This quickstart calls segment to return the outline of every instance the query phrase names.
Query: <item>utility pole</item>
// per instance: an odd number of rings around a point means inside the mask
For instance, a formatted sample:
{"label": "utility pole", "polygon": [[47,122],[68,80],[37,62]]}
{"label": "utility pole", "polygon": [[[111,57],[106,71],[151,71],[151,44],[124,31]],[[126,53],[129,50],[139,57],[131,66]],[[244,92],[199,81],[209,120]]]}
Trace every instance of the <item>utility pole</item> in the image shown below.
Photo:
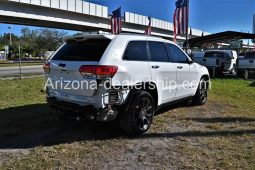
{"label": "utility pole", "polygon": [[12,44],[12,31],[11,33],[12,26],[10,26],[8,27],[9,31],[10,41],[10,47]]}
{"label": "utility pole", "polygon": [[188,42],[188,36],[189,32],[188,34],[189,30],[189,9],[190,11],[189,6],[189,0],[187,0],[187,8],[186,6],[187,10],[187,22],[186,27],[187,25],[186,32],[186,53],[188,54],[189,43]]}

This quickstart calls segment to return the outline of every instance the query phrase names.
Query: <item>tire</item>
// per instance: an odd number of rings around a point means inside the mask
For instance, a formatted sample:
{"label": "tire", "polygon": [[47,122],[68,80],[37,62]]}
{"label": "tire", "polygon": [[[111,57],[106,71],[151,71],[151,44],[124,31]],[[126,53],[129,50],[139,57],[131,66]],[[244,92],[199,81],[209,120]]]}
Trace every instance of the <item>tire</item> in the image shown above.
{"label": "tire", "polygon": [[119,120],[121,128],[124,132],[130,135],[138,135],[146,132],[150,127],[153,121],[154,116],[155,108],[154,100],[150,93],[149,93],[145,91],[137,91],[139,92],[135,92],[131,95],[123,113],[120,115]]}
{"label": "tire", "polygon": [[244,74],[242,70],[238,69],[237,73],[237,77],[240,78],[242,78],[243,74]]}
{"label": "tire", "polygon": [[247,70],[245,70],[244,75],[244,79],[247,80],[248,80],[249,76],[249,71]]}
{"label": "tire", "polygon": [[224,76],[224,63],[222,63],[219,69],[219,75],[217,76],[222,77]]}
{"label": "tire", "polygon": [[237,68],[235,64],[233,67],[232,74],[235,76],[237,76]]}
{"label": "tire", "polygon": [[209,86],[208,81],[204,78],[203,77],[200,81],[197,91],[192,101],[194,105],[198,105],[200,106],[204,105],[207,101],[208,97],[208,90]]}

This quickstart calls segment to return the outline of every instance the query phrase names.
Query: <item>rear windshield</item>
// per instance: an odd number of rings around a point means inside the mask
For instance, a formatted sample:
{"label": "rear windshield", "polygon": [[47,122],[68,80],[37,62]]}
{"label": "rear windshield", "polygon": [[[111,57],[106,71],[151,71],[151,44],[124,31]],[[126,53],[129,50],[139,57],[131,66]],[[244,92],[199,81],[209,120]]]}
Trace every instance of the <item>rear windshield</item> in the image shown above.
{"label": "rear windshield", "polygon": [[110,44],[111,40],[107,39],[88,39],[90,40],[82,41],[67,41],[65,45],[53,56],[52,60],[75,61],[100,61],[101,58],[109,44]]}
{"label": "rear windshield", "polygon": [[204,57],[209,58],[224,58],[224,53],[220,52],[206,52],[204,56]]}
{"label": "rear windshield", "polygon": [[255,60],[255,52],[248,52],[250,53],[246,53],[245,58],[254,58]]}

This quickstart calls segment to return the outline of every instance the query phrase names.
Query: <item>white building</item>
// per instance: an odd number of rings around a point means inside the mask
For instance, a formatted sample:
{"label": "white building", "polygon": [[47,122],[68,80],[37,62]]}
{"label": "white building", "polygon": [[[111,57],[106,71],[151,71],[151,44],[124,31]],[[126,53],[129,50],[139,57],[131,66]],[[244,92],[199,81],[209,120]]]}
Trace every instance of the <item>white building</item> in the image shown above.
{"label": "white building", "polygon": [[6,55],[5,51],[0,51],[0,60],[6,60]]}

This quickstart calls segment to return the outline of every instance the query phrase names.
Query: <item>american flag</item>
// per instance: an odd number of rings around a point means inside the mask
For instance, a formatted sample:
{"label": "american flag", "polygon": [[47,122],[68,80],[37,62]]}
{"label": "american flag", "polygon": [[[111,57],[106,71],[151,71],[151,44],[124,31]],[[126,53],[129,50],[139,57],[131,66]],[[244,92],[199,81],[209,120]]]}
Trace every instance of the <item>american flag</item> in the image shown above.
{"label": "american flag", "polygon": [[151,21],[151,17],[150,16],[148,17],[149,23],[147,29],[146,29],[144,34],[147,35],[151,35],[152,30]]}
{"label": "american flag", "polygon": [[121,7],[111,13],[114,15],[111,17],[111,30],[112,34],[117,34],[121,33],[122,29],[122,22],[121,11]]}
{"label": "american flag", "polygon": [[174,40],[176,43],[176,36],[179,34],[186,34],[188,33],[188,29],[189,13],[188,0],[177,0],[175,4],[176,4],[176,8],[174,14],[174,21],[173,19],[174,25]]}

